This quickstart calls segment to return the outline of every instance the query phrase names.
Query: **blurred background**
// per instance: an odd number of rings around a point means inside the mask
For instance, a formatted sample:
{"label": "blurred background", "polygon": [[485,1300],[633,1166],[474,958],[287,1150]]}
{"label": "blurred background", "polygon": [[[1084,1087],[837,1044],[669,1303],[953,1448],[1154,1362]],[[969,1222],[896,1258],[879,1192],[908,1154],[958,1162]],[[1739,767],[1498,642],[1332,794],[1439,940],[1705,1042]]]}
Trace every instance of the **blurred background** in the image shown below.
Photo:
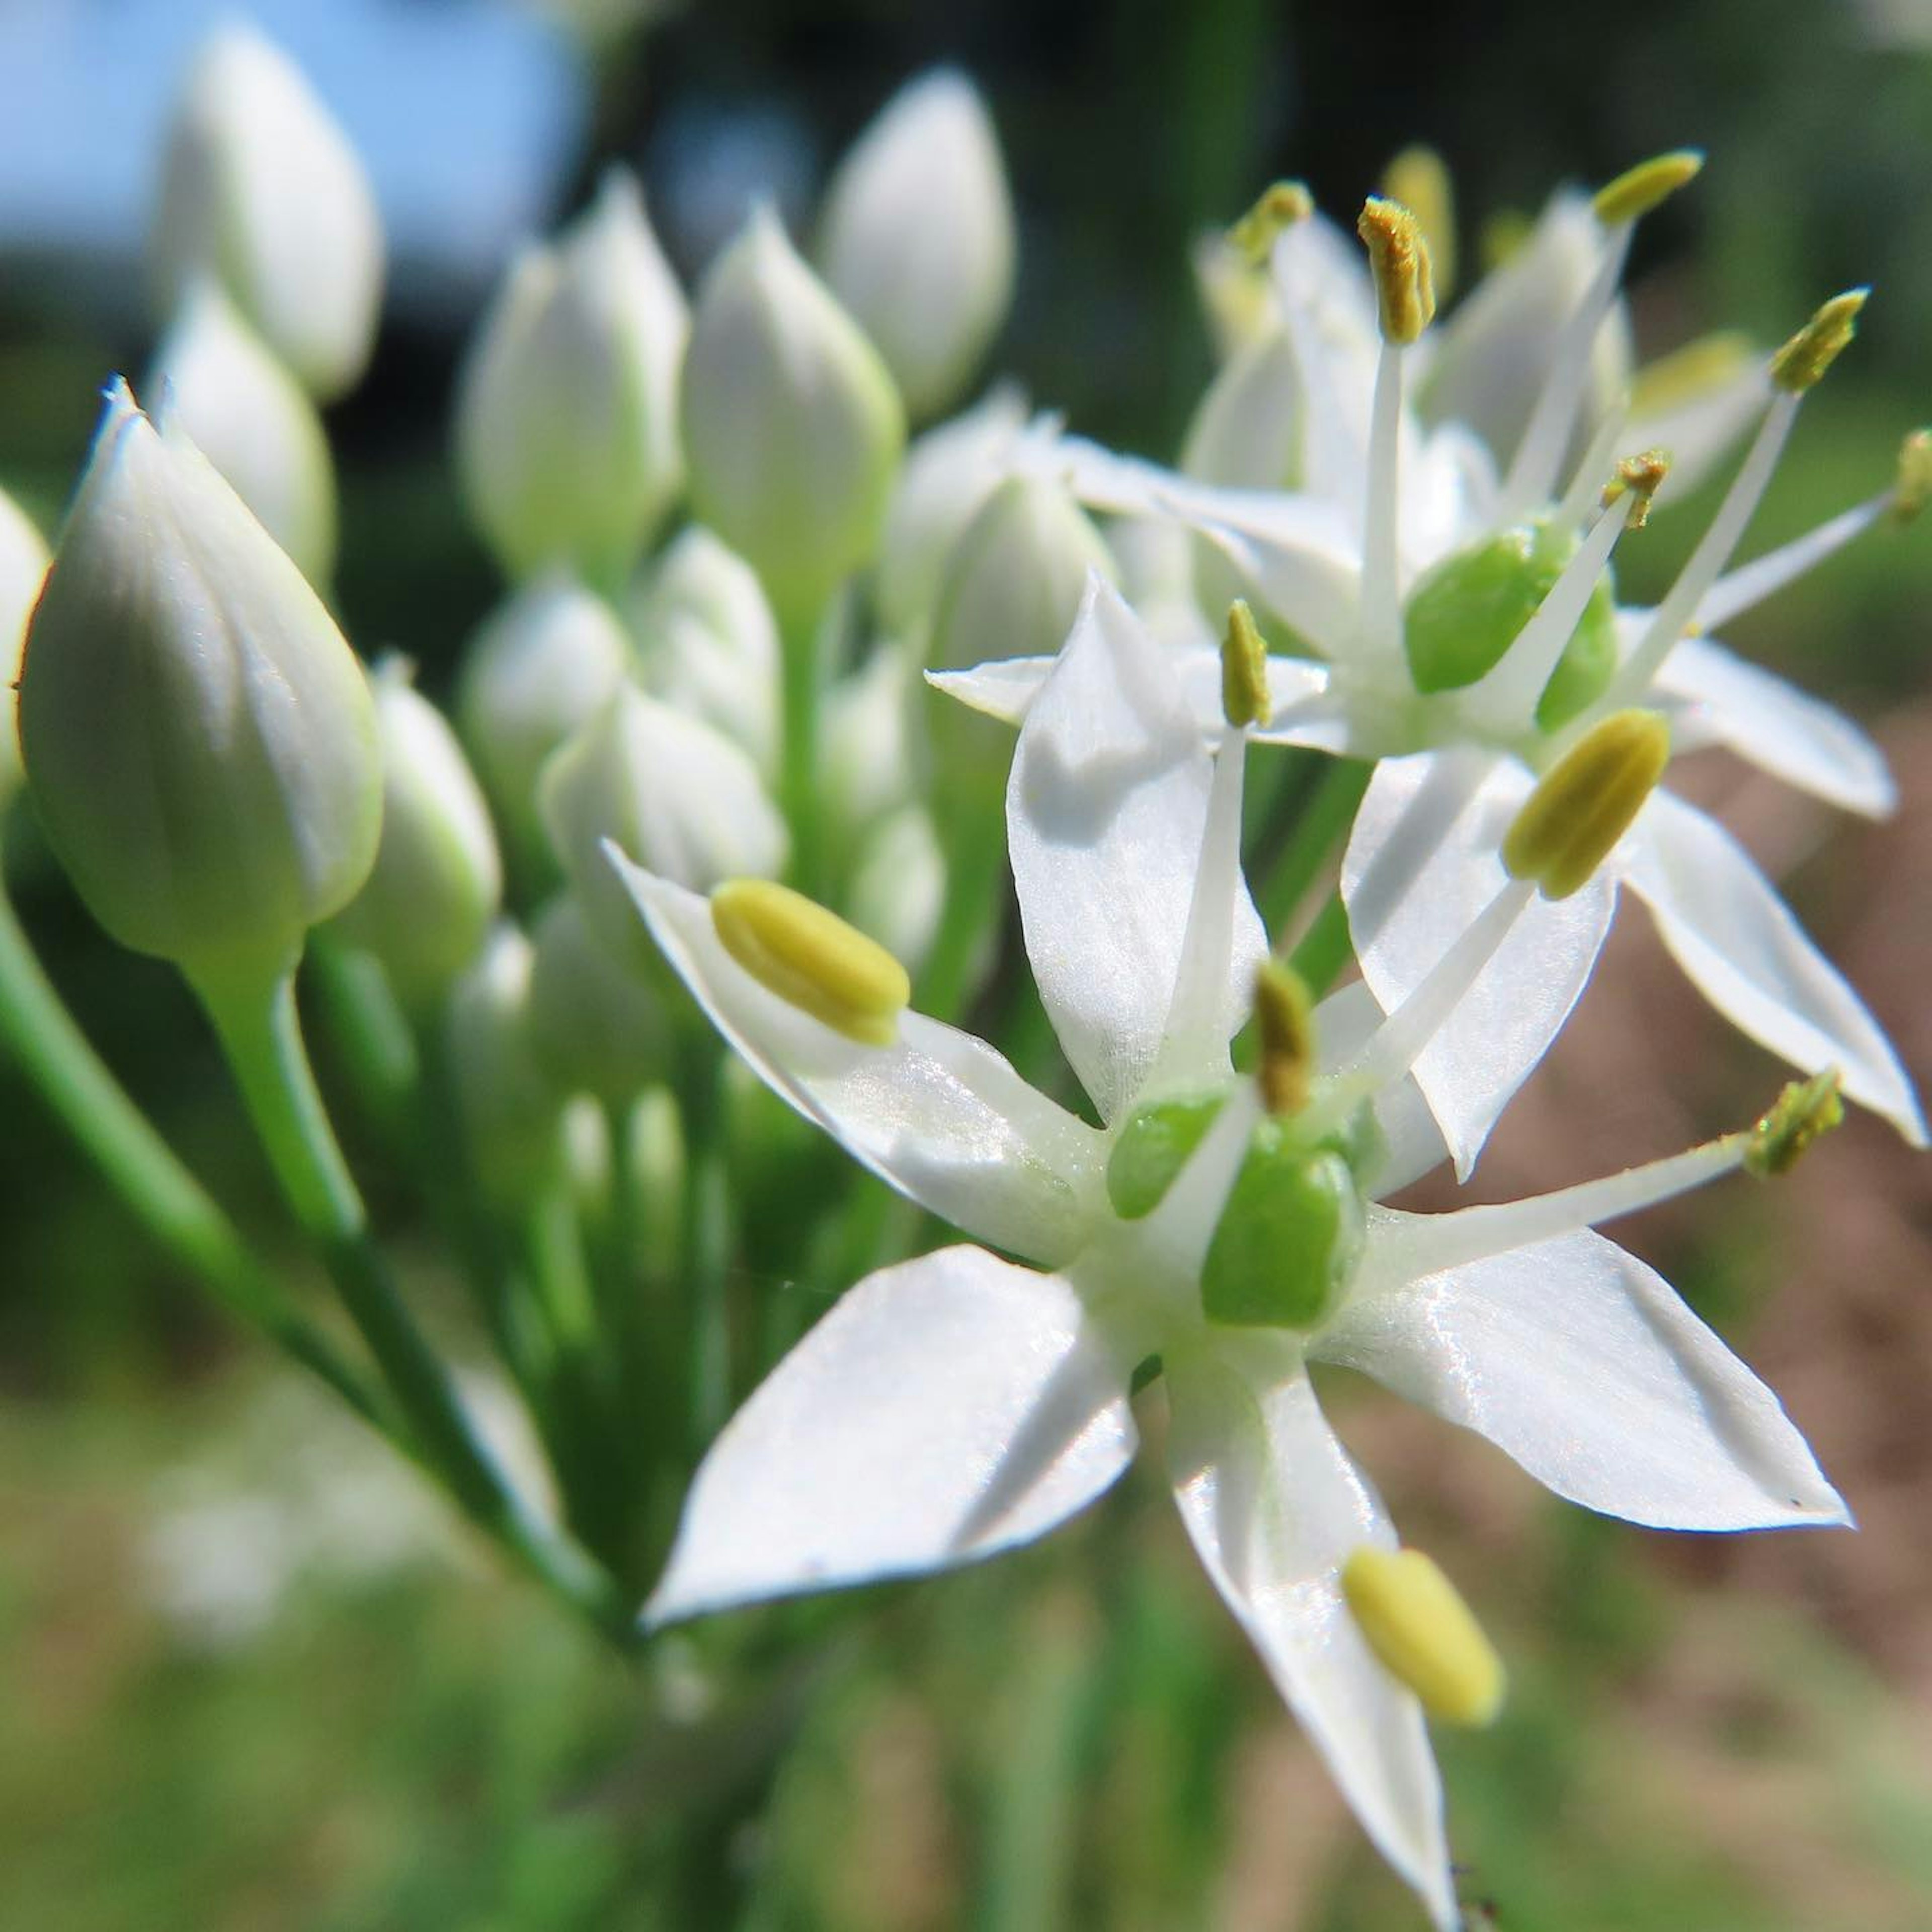
{"label": "blurred background", "polygon": [[[0,1924],[44,1932],[609,1928],[1363,1928],[1419,1924],[1279,1706],[1144,1472],[1069,1533],[956,1580],[734,1617],[622,1664],[468,1546],[410,1476],[213,1316],[152,1253],[0,1066]],[[391,242],[392,295],[371,376],[330,415],[344,502],[338,604],[358,644],[408,650],[436,693],[496,584],[456,502],[448,457],[450,388],[463,343],[510,248],[580,206],[607,162],[636,164],[668,252],[690,280],[762,190],[802,230],[828,167],[900,83],[938,61],[965,68],[988,98],[1021,214],[1019,296],[994,362],[1084,432],[1169,458],[1211,368],[1188,249],[1282,172],[1346,215],[1405,143],[1430,142],[1453,167],[1465,235],[1668,146],[1706,148],[1705,176],[1640,232],[1630,284],[1640,346],[1653,353],[1720,325],[1774,342],[1834,290],[1875,285],[1860,340],[1804,418],[1747,548],[1761,549],[1884,485],[1900,434],[1932,412],[1932,0],[1729,0],[1570,16],[1523,4],[1414,10],[1244,0],[899,8],[873,0],[258,0],[251,16],[303,67],[370,164]],[[1504,1928],[1907,1932],[1932,1920],[1932,1169],[1860,1115],[1782,1187],[1695,1198],[1628,1231],[1779,1390],[1862,1522],[1861,1533],[1705,1540],[1636,1532],[1557,1506],[1487,1448],[1364,1390],[1334,1388],[1334,1409],[1409,1536],[1442,1556],[1512,1660],[1514,1702],[1496,1731],[1440,1740],[1473,1923]],[[164,116],[194,47],[229,6],[187,0],[0,0],[0,481],[51,531],[86,448],[104,379],[151,352],[140,263]],[[1730,641],[1870,723],[1893,757],[1904,802],[1882,826],[1845,821],[1712,754],[1688,768],[1873,1006],[1923,1085],[1932,1060],[1932,739],[1925,650],[1932,542],[1886,528],[1742,624]],[[1484,1163],[1484,1190],[1512,1194],[1665,1152],[1747,1116],[1768,1090],[1768,1064],[1707,1012],[1630,916],[1577,1019]],[[111,1065],[272,1253],[280,1224],[198,1020],[171,973],[112,950],[54,878],[20,813],[9,873],[52,970]],[[1655,589],[1696,534],[1695,508],[1624,551],[1632,595]],[[742,1663],[757,1695],[720,1700],[712,1656]]]}

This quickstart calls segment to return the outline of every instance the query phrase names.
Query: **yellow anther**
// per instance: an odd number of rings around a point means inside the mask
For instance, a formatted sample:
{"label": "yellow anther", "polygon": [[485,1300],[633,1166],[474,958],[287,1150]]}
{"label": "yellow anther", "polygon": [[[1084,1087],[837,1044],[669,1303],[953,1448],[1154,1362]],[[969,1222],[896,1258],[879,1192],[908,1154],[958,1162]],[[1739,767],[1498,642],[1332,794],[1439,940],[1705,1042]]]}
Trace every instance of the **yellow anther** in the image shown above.
{"label": "yellow anther", "polygon": [[1740,376],[1756,361],[1758,352],[1748,335],[1740,331],[1720,331],[1710,333],[1647,364],[1636,374],[1631,388],[1630,414],[1635,418],[1663,413],[1700,401]]}
{"label": "yellow anther", "polygon": [[1226,231],[1230,244],[1250,262],[1258,265],[1265,262],[1276,240],[1286,230],[1312,215],[1315,205],[1307,188],[1300,182],[1282,180],[1269,185],[1244,214]]}
{"label": "yellow anther", "polygon": [[712,922],[719,940],[735,961],[769,991],[851,1040],[874,1046],[891,1045],[897,1038],[897,1017],[909,1002],[911,991],[905,970],[891,953],[832,912],[788,887],[763,880],[734,880],[718,886],[710,896]]}
{"label": "yellow anther", "polygon": [[1429,1714],[1452,1724],[1480,1726],[1494,1721],[1504,1700],[1506,1676],[1500,1658],[1461,1595],[1436,1563],[1420,1550],[1364,1546],[1351,1554],[1340,1573],[1342,1590],[1351,1613],[1372,1652],[1387,1670],[1416,1695]]}
{"label": "yellow anther", "polygon": [[1454,286],[1457,254],[1456,230],[1450,174],[1441,155],[1426,145],[1413,145],[1402,150],[1388,164],[1382,186],[1385,196],[1412,211],[1428,247],[1433,281],[1438,293],[1445,297]]}
{"label": "yellow anther", "polygon": [[1586,884],[1630,826],[1664,771],[1670,754],[1670,732],[1665,720],[1655,712],[1633,709],[1612,713],[1590,729],[1544,776],[1511,823],[1502,844],[1503,863],[1513,878],[1534,880],[1549,900],[1564,898]]}
{"label": "yellow anther", "polygon": [[1663,154],[1636,165],[1598,190],[1592,205],[1598,220],[1607,228],[1638,220],[1687,184],[1701,170],[1705,158],[1700,150],[1682,149]]}
{"label": "yellow anther", "polygon": [[1805,1081],[1787,1084],[1772,1108],[1750,1130],[1750,1141],[1743,1160],[1746,1171],[1762,1179],[1785,1174],[1817,1139],[1842,1124],[1843,1112],[1838,1070],[1831,1067]]}
{"label": "yellow anther", "polygon": [[1264,962],[1257,975],[1254,998],[1258,1048],[1256,1076],[1264,1106],[1269,1113],[1278,1118],[1298,1113],[1306,1105],[1316,1064],[1312,997],[1304,980],[1287,964],[1270,958]]}
{"label": "yellow anther", "polygon": [[1814,387],[1854,337],[1857,319],[1869,296],[1869,289],[1857,288],[1838,295],[1821,306],[1808,323],[1777,351],[1771,360],[1769,371],[1772,381],[1790,392],[1802,393]]}
{"label": "yellow anther", "polygon": [[1893,518],[1900,524],[1912,521],[1932,499],[1932,429],[1919,429],[1908,434],[1901,442],[1892,507]]}
{"label": "yellow anther", "polygon": [[1634,531],[1645,528],[1654,496],[1668,472],[1671,460],[1668,453],[1660,449],[1652,449],[1621,460],[1610,482],[1605,486],[1601,496],[1602,506],[1607,508],[1627,494],[1630,499],[1626,526]]}
{"label": "yellow anther", "polygon": [[1232,728],[1241,728],[1268,720],[1272,712],[1272,701],[1268,688],[1267,647],[1246,601],[1238,598],[1231,603],[1222,650],[1222,700],[1225,719]]}
{"label": "yellow anther", "polygon": [[1415,215],[1397,202],[1372,196],[1366,201],[1358,224],[1358,232],[1368,249],[1378,297],[1382,333],[1384,339],[1399,346],[1414,343],[1433,318],[1436,306],[1429,248]]}

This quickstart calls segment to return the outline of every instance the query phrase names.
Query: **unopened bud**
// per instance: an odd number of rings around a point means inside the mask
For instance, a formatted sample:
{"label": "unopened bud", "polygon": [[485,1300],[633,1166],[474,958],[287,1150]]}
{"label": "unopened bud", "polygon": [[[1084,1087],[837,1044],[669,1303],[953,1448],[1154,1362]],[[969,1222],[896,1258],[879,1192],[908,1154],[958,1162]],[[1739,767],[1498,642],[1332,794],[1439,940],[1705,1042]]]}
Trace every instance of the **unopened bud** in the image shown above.
{"label": "unopened bud", "polygon": [[623,960],[654,962],[656,955],[629,894],[602,854],[607,838],[649,871],[700,892],[734,875],[775,874],[788,856],[788,830],[748,755],[736,743],[706,724],[626,686],[548,763],[538,788],[539,809],[553,852],[600,938]]}
{"label": "unopened bud", "polygon": [[1632,532],[1645,529],[1654,498],[1670,470],[1670,459],[1667,452],[1654,449],[1620,460],[1614,476],[1602,491],[1600,502],[1606,509],[1624,496],[1630,497],[1626,525]]}
{"label": "unopened bud", "polygon": [[1249,262],[1258,266],[1266,262],[1277,238],[1288,228],[1310,218],[1314,212],[1314,202],[1305,184],[1296,181],[1280,179],[1264,189],[1250,208],[1227,230],[1227,241]]}
{"label": "unopened bud", "polygon": [[903,406],[886,366],[854,320],[796,254],[772,213],[762,208],[713,265],[700,292],[684,372],[680,420],[694,503],[699,517],[755,568],[782,614],[802,622],[814,617],[838,584],[874,552],[905,434]]}
{"label": "unopened bud", "polygon": [[287,56],[249,27],[231,23],[213,34],[196,60],[170,128],[151,242],[154,281],[162,314],[172,316],[194,278],[212,275],[280,359],[318,400],[329,401],[353,386],[367,365],[374,338],[382,291],[383,243],[375,202],[363,166],[327,109]]}
{"label": "unopened bud", "polygon": [[1670,755],[1670,728],[1660,715],[1639,709],[1614,712],[1591,728],[1542,778],[1511,824],[1502,844],[1503,865],[1514,878],[1534,880],[1547,899],[1562,900],[1584,886],[1628,830],[1664,772]]}
{"label": "unopened bud", "polygon": [[1760,1179],[1785,1174],[1816,1141],[1842,1124],[1843,1114],[1839,1071],[1834,1067],[1827,1069],[1804,1081],[1788,1083],[1772,1108],[1754,1124],[1743,1160],[1747,1171]]}
{"label": "unopened bud", "polygon": [[38,528],[3,491],[0,491],[0,814],[3,814],[19,790],[22,776],[20,759],[16,690],[22,646],[27,624],[44,581],[50,560],[48,548]]}
{"label": "unopened bud", "polygon": [[1299,1112],[1306,1105],[1316,1064],[1312,998],[1306,983],[1290,965],[1271,958],[1264,962],[1257,975],[1254,1003],[1259,1048],[1256,1071],[1264,1106],[1270,1114],[1280,1118]]}
{"label": "unopened bud", "polygon": [[1897,477],[1892,500],[1892,515],[1901,524],[1914,520],[1932,497],[1932,430],[1922,428],[1910,434],[1903,440],[1898,456]]}
{"label": "unopened bud", "polygon": [[147,392],[169,397],[166,410],[313,584],[326,587],[334,568],[336,544],[336,485],[328,440],[312,401],[214,280],[203,277],[191,283],[154,358]]}
{"label": "unopened bud", "polygon": [[1592,208],[1598,220],[1607,228],[1634,221],[1650,212],[1689,183],[1700,172],[1705,159],[1700,151],[1684,148],[1660,154],[1634,166],[1600,189],[1593,198]]}
{"label": "unopened bud", "polygon": [[1365,202],[1357,230],[1368,250],[1376,290],[1382,334],[1390,344],[1403,345],[1414,343],[1435,316],[1436,301],[1428,246],[1414,214],[1398,203],[1376,196]]}
{"label": "unopened bud", "polygon": [[878,348],[914,415],[930,416],[954,401],[968,382],[1010,308],[1015,270],[1014,213],[996,136],[979,91],[961,74],[942,70],[913,81],[894,97],[846,155],[827,186],[818,256],[827,284]]}
{"label": "unopened bud", "polygon": [[1412,211],[1428,247],[1435,286],[1439,295],[1447,296],[1455,285],[1457,250],[1453,187],[1449,170],[1436,150],[1420,143],[1404,148],[1391,159],[1384,171],[1382,190],[1386,196]]}
{"label": "unopened bud", "polygon": [[362,891],[333,923],[332,932],[344,944],[370,952],[380,961],[398,995],[410,1006],[424,1006],[440,996],[476,956],[497,911],[502,887],[500,860],[488,808],[454,734],[440,710],[415,690],[406,661],[393,658],[378,664],[373,682],[383,762],[383,821],[375,866]]}
{"label": "unopened bud", "polygon": [[1502,1662],[1459,1592],[1433,1561],[1420,1550],[1364,1546],[1354,1552],[1342,1566],[1340,1582],[1349,1610],[1370,1650],[1389,1673],[1416,1695],[1430,1715],[1455,1724],[1480,1726],[1491,1724],[1500,1710],[1506,1688]]}
{"label": "unopened bud", "polygon": [[1769,364],[1772,380],[1778,386],[1792,394],[1802,394],[1816,385],[1853,338],[1858,316],[1869,296],[1869,290],[1860,288],[1844,292],[1822,304],[1808,322],[1774,353]]}
{"label": "unopened bud", "polygon": [[678,382],[690,323],[685,298],[651,230],[635,179],[620,169],[607,175],[593,205],[552,244],[530,248],[513,263],[482,323],[464,367],[456,406],[458,470],[473,516],[506,573],[516,579],[560,565],[609,586],[632,567],[682,481],[676,418]]}
{"label": "unopened bud", "polygon": [[1230,604],[1221,652],[1221,688],[1223,716],[1228,726],[1239,730],[1268,720],[1273,711],[1268,685],[1267,648],[1247,602],[1238,598]]}
{"label": "unopened bud", "polygon": [[382,764],[373,704],[364,671],[307,581],[178,426],[152,424],[120,383],[113,388],[26,646],[20,698],[21,742],[28,782],[48,839],[92,913],[122,944],[177,962],[206,990],[219,978],[278,975],[295,962],[308,928],[337,913],[362,887],[375,859],[381,814]]}
{"label": "unopened bud", "polygon": [[787,887],[764,880],[734,880],[721,885],[711,893],[711,915],[719,940],[735,961],[765,988],[851,1040],[876,1047],[892,1045],[898,1037],[898,1016],[910,1000],[910,982],[904,968],[890,952],[824,907]]}
{"label": "unopened bud", "polygon": [[627,1105],[668,1070],[670,1043],[669,1021],[652,980],[619,958],[590,928],[580,900],[572,892],[554,898],[536,924],[530,992],[532,1036],[536,1050],[556,1081],[568,1090],[590,1094],[614,1107]]}

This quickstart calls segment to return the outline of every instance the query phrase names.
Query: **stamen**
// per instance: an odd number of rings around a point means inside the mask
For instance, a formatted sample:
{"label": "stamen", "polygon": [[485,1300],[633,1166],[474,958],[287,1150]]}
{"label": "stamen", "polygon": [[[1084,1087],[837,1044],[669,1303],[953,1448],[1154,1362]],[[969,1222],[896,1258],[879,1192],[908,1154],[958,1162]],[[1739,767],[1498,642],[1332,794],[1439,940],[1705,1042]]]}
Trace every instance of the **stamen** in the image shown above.
{"label": "stamen", "polygon": [[1390,1550],[1371,1545],[1358,1548],[1342,1565],[1340,1584],[1352,1615],[1378,1662],[1416,1696],[1430,1715],[1453,1724],[1480,1727],[1492,1722],[1503,1703],[1506,1678],[1501,1660],[1463,1599],[1437,1564],[1424,1552],[1412,1548]]}
{"label": "stamen", "polygon": [[1360,592],[1360,620],[1363,641],[1370,657],[1391,662],[1401,655],[1401,584],[1400,578],[1400,452],[1402,406],[1402,345],[1385,336],[1380,352],[1374,388],[1364,526],[1363,571]]}
{"label": "stamen", "polygon": [[1922,428],[1910,434],[1901,443],[1892,507],[1896,520],[1903,524],[1914,520],[1932,496],[1932,430]]}
{"label": "stamen", "polygon": [[1573,530],[1580,530],[1593,512],[1603,507],[1600,478],[1612,469],[1616,449],[1631,410],[1628,393],[1610,406],[1551,520]]}
{"label": "stamen", "polygon": [[1889,510],[1897,512],[1900,500],[1894,491],[1887,490],[1836,515],[1811,531],[1722,575],[1697,605],[1692,620],[1699,632],[1714,632],[1796,580],[1867,531]]}
{"label": "stamen", "polygon": [[1654,712],[1631,710],[1613,714],[1593,727],[1542,778],[1515,817],[1504,838],[1501,853],[1505,868],[1514,878],[1534,880],[1551,901],[1566,898],[1589,881],[1632,824],[1664,770],[1670,756],[1670,730],[1664,718]]}
{"label": "stamen", "polygon": [[1404,346],[1415,341],[1434,318],[1436,301],[1430,250],[1415,214],[1398,202],[1379,196],[1370,196],[1358,220],[1358,232],[1369,251],[1378,300],[1382,335],[1384,341]]}
{"label": "stamen", "polygon": [[1669,470],[1670,459],[1666,452],[1654,448],[1622,460],[1601,494],[1601,506],[1606,508],[1628,496],[1628,527],[1634,531],[1646,528],[1654,497]]}
{"label": "stamen", "polygon": [[1606,228],[1630,224],[1688,184],[1700,171],[1705,159],[1700,150],[1684,149],[1666,152],[1635,165],[1598,190],[1592,202],[1593,212]]}
{"label": "stamen", "polygon": [[1438,297],[1448,296],[1454,285],[1456,253],[1456,233],[1450,172],[1438,152],[1426,145],[1413,145],[1402,150],[1388,164],[1382,182],[1383,196],[1412,211],[1428,248],[1434,286]]}
{"label": "stamen", "polygon": [[1238,598],[1231,603],[1222,651],[1222,699],[1224,718],[1229,726],[1240,730],[1268,720],[1272,708],[1268,679],[1267,648],[1247,602]]}
{"label": "stamen", "polygon": [[1804,1082],[1790,1083],[1752,1130],[1743,1163],[1747,1171],[1760,1179],[1784,1175],[1820,1138],[1841,1125],[1844,1117],[1838,1069],[1828,1068]]}
{"label": "stamen", "polygon": [[1773,382],[1787,392],[1801,394],[1815,386],[1855,336],[1856,321],[1869,296],[1869,289],[1858,288],[1841,293],[1820,307],[1809,322],[1773,355],[1768,370]]}
{"label": "stamen", "polygon": [[898,1039],[897,1017],[909,1003],[911,989],[905,970],[891,953],[825,908],[788,887],[764,880],[733,880],[718,885],[710,896],[712,924],[721,943],[735,962],[769,991],[851,1040],[870,1046],[890,1046]]}
{"label": "stamen", "polygon": [[1264,1106],[1270,1114],[1280,1118],[1298,1113],[1306,1105],[1316,1060],[1312,999],[1306,984],[1288,964],[1270,957],[1257,974],[1254,1004],[1259,1046],[1257,1077]]}
{"label": "stamen", "polygon": [[1227,229],[1227,241],[1251,264],[1258,267],[1267,262],[1280,236],[1288,229],[1312,214],[1315,203],[1306,186],[1298,181],[1282,179],[1270,184],[1242,216]]}

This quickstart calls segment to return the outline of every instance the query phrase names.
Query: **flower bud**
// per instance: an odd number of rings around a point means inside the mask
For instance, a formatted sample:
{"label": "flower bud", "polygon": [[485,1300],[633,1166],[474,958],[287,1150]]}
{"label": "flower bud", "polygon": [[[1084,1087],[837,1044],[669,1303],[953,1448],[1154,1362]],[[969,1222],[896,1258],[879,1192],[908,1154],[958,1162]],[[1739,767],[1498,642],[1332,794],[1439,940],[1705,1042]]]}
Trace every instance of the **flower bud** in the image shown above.
{"label": "flower bud", "polygon": [[532,1033],[536,1050],[554,1078],[568,1090],[589,1094],[614,1107],[626,1105],[668,1070],[670,1032],[667,1016],[650,981],[632,970],[592,932],[577,896],[566,892],[550,902],[537,924],[530,990]]}
{"label": "flower bud", "polygon": [[362,165],[327,110],[287,57],[249,27],[230,23],[211,36],[192,68],[170,130],[151,243],[154,284],[163,314],[172,314],[194,277],[213,275],[274,353],[317,400],[330,400],[352,387],[368,364],[381,298],[383,246],[377,211]]}
{"label": "flower bud", "polygon": [[646,686],[678,710],[703,719],[740,742],[766,773],[776,770],[778,737],[779,644],[776,620],[754,572],[710,532],[693,524],[677,538],[632,600],[628,613]]}
{"label": "flower bud", "polygon": [[480,328],[462,374],[455,414],[458,470],[472,515],[506,573],[514,578],[565,563],[598,584],[614,584],[630,568],[682,481],[676,412],[678,382],[690,321],[683,296],[650,226],[635,180],[618,170],[607,176],[594,205],[553,244],[530,248],[513,262]]}
{"label": "flower bud", "polygon": [[326,586],[334,568],[336,546],[336,484],[329,446],[314,405],[214,280],[201,277],[190,282],[152,365],[148,392],[168,395],[167,410],[314,585]]}
{"label": "flower bud", "polygon": [[1027,422],[1024,400],[1014,388],[1002,386],[970,411],[924,433],[910,448],[886,516],[875,580],[874,602],[887,635],[910,641],[930,621],[952,548],[988,495],[1011,472]]}
{"label": "flower bud", "polygon": [[932,818],[921,806],[909,803],[874,823],[866,832],[854,861],[846,908],[852,923],[917,974],[935,938],[944,904],[946,879],[945,860]]}
{"label": "flower bud", "polygon": [[478,627],[468,646],[458,686],[456,713],[462,732],[498,812],[519,839],[541,836],[535,806],[538,775],[550,754],[605,704],[627,676],[631,648],[622,627],[608,604],[568,577],[557,574],[524,588]]}
{"label": "flower bud", "polygon": [[837,843],[847,844],[859,837],[862,829],[914,797],[918,788],[914,754],[914,706],[925,700],[925,688],[906,650],[885,642],[860,666],[826,692],[820,719],[819,799]]}
{"label": "flower bud", "polygon": [[914,416],[930,416],[952,404],[964,388],[1009,310],[1015,271],[1014,214],[996,138],[980,93],[963,75],[940,70],[904,86],[853,146],[828,186],[818,256],[828,284],[879,347]]}
{"label": "flower bud", "polygon": [[152,425],[120,383],[112,389],[25,650],[20,702],[22,751],[34,801],[51,844],[94,916],[124,945],[179,962],[197,982],[284,971],[299,952],[307,928],[337,913],[360,889],[374,864],[380,825],[382,770],[373,704],[363,670],[308,583],[182,430],[166,419]]}
{"label": "flower bud", "polygon": [[447,1027],[448,1061],[467,1155],[478,1192],[492,1208],[506,1215],[523,1209],[555,1173],[562,1152],[560,1129],[565,1096],[536,1052],[531,1019],[531,986],[535,953],[529,940],[513,926],[500,924],[452,992]]}
{"label": "flower bud", "polygon": [[693,500],[699,516],[756,568],[782,616],[809,621],[847,574],[871,556],[878,538],[904,437],[903,408],[890,374],[870,341],[796,255],[770,210],[760,208],[713,266],[700,293],[685,370],[681,421]]}
{"label": "flower bud", "polygon": [[50,560],[47,547],[38,530],[4,491],[0,491],[0,813],[4,813],[21,783],[16,689],[21,647],[28,622],[39,596]]}
{"label": "flower bud", "polygon": [[392,657],[377,667],[373,681],[383,762],[383,818],[376,863],[364,888],[334,921],[332,931],[345,944],[368,950],[380,960],[400,998],[412,1006],[439,997],[475,956],[499,908],[502,878],[494,831],[482,794],[453,732],[439,710],[414,689],[407,662]]}
{"label": "flower bud", "polygon": [[790,844],[785,826],[745,752],[710,727],[626,686],[549,763],[539,788],[540,808],[554,854],[597,934],[620,959],[655,961],[656,952],[628,894],[601,849],[608,838],[638,864],[694,890],[705,891],[723,878],[776,874],[784,866]]}

